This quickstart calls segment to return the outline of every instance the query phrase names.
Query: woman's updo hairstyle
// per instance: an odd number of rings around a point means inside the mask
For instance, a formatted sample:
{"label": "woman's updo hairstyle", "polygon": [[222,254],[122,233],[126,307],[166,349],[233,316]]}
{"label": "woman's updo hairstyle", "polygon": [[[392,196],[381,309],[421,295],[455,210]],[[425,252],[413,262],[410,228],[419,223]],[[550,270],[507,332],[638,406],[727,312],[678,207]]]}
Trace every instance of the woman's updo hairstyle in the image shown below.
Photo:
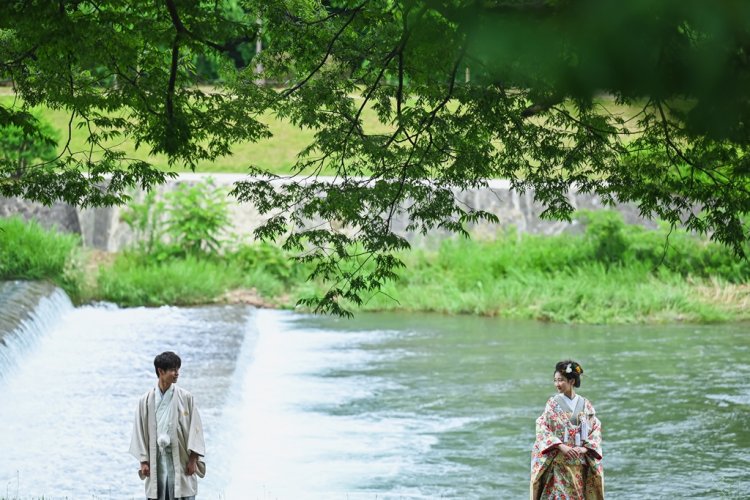
{"label": "woman's updo hairstyle", "polygon": [[555,373],[559,373],[567,379],[570,380],[574,380],[574,387],[580,387],[580,377],[583,373],[583,369],[580,364],[574,361],[570,360],[565,360],[557,363],[555,367]]}

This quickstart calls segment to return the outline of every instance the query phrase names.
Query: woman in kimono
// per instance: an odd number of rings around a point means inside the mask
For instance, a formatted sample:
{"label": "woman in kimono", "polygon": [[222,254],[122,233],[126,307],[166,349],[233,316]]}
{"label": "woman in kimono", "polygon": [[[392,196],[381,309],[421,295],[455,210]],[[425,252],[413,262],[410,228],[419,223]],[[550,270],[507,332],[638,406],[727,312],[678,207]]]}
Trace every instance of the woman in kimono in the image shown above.
{"label": "woman in kimono", "polygon": [[580,387],[580,378],[583,373],[582,367],[576,361],[568,360],[556,364],[554,375],[554,383],[558,393],[554,396],[550,397],[541,416],[536,420],[536,439],[532,450],[531,469],[531,500],[577,500],[604,499],[601,440],[601,425],[590,402],[575,392],[575,388]]}

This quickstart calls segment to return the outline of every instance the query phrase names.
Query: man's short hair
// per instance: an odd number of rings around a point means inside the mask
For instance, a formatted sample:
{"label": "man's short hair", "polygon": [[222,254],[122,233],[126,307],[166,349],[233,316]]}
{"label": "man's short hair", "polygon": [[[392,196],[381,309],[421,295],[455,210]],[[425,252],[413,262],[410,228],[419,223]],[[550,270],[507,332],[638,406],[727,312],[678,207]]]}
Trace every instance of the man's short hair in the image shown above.
{"label": "man's short hair", "polygon": [[179,356],[175,353],[170,351],[166,351],[156,356],[154,360],[154,364],[156,375],[159,376],[159,369],[165,370],[178,369],[181,367],[181,360]]}

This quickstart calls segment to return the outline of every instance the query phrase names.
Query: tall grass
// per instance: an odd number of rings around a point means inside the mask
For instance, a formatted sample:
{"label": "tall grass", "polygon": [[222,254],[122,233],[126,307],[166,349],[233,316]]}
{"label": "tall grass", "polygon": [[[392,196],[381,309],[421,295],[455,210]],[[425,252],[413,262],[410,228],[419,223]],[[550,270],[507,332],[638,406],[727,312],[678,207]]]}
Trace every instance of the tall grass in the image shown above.
{"label": "tall grass", "polygon": [[[513,272],[495,279],[489,273],[471,283],[460,272],[464,268],[445,273],[439,278],[431,277],[425,280],[425,275],[405,271],[399,283],[387,285],[382,294],[376,294],[364,307],[368,310],[432,311],[456,314],[462,313],[533,319],[558,322],[605,323],[659,322],[670,321],[693,321],[702,322],[727,320],[742,314],[739,310],[732,314],[720,303],[705,300],[688,281],[676,274],[654,274],[643,267],[625,267],[607,268],[601,264],[593,263],[554,273],[536,272]],[[464,244],[467,260],[476,252],[476,245]]]}
{"label": "tall grass", "polygon": [[416,251],[402,256],[406,264],[398,282],[389,284],[366,303],[365,310],[390,309],[478,314],[568,322],[604,323],[655,322],[678,320],[705,322],[747,318],[750,314],[742,308],[734,307],[737,300],[746,300],[747,293],[738,293],[750,277],[750,265],[721,246],[695,237],[683,231],[669,231],[666,227],[656,231],[625,225],[617,212],[595,212],[582,215],[586,233],[548,236],[508,234],[494,241],[445,240],[437,252]]}
{"label": "tall grass", "polygon": [[75,302],[80,297],[82,280],[80,240],[77,236],[61,233],[53,229],[47,230],[34,221],[26,221],[15,217],[0,220],[0,279],[5,280],[23,279],[28,280],[47,280],[63,288]]}

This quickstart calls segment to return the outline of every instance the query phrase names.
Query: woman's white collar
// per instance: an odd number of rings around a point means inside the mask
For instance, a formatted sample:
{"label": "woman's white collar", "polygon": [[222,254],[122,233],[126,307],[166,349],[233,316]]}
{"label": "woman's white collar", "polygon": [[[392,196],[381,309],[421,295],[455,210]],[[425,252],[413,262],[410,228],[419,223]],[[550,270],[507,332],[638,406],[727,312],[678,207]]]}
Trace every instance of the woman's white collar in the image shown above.
{"label": "woman's white collar", "polygon": [[561,394],[565,401],[569,403],[571,407],[571,408],[575,408],[577,401],[580,396],[577,393],[572,399],[561,393]]}

